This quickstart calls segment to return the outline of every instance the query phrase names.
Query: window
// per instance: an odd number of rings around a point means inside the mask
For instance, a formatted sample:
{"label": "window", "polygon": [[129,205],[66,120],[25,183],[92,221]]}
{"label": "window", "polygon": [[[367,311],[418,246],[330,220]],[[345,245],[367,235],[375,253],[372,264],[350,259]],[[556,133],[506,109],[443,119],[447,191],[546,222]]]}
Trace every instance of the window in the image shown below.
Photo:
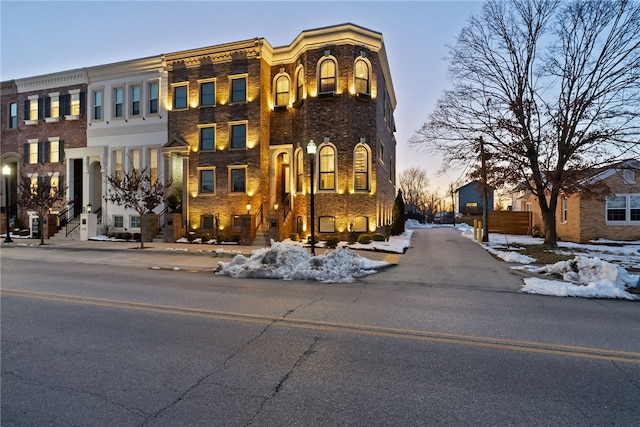
{"label": "window", "polygon": [[276,79],[276,83],[275,85],[276,89],[276,93],[275,98],[276,101],[275,106],[286,106],[289,104],[290,84],[289,78],[285,75],[281,75]]}
{"label": "window", "polygon": [[149,149],[148,152],[149,177],[151,182],[154,183],[158,180],[158,150],[154,148],[155,149]]}
{"label": "window", "polygon": [[561,200],[561,222],[565,224],[568,220],[568,214],[567,197],[564,195],[562,195]]}
{"label": "window", "polygon": [[323,217],[319,217],[319,227],[318,232],[323,233],[331,233],[335,232],[335,217],[329,216],[321,216]]}
{"label": "window", "polygon": [[199,194],[215,194],[215,178],[214,169],[203,169],[199,171]]}
{"label": "window", "polygon": [[354,151],[354,189],[357,191],[369,191],[369,154],[367,149],[362,145],[357,145]]}
{"label": "window", "polygon": [[178,110],[181,109],[186,109],[188,105],[188,88],[186,84],[184,85],[174,86],[173,91],[173,108]]}
{"label": "window", "polygon": [[201,227],[205,229],[213,229],[214,227],[214,219],[213,215],[201,215]]}
{"label": "window", "polygon": [[123,176],[123,152],[120,150],[118,150],[113,152],[113,167],[115,179],[118,181],[121,181]]}
{"label": "window", "polygon": [[14,129],[18,128],[17,127],[18,114],[17,109],[17,102],[16,104],[15,102],[10,104],[9,109],[9,128]]}
{"label": "window", "polygon": [[60,177],[58,172],[52,174],[49,178],[50,191],[51,197],[55,197],[58,193],[59,189]]}
{"label": "window", "polygon": [[61,162],[60,150],[60,146],[61,144],[59,140],[55,139],[50,139],[49,144],[49,162],[53,163],[57,163]]}
{"label": "window", "polygon": [[356,217],[353,221],[353,231],[361,233],[368,232],[368,217],[362,216],[358,216],[360,217]]}
{"label": "window", "polygon": [[130,87],[131,95],[130,93],[131,99],[131,108],[130,115],[133,116],[139,116],[140,114],[140,86],[138,85],[134,85]]}
{"label": "window", "polygon": [[36,97],[34,98],[30,98],[29,101],[29,120],[34,121],[38,120],[38,98]]}
{"label": "window", "polygon": [[141,217],[138,215],[131,215],[129,219],[129,222],[130,228],[135,229],[141,228]]}
{"label": "window", "polygon": [[240,124],[230,124],[230,149],[246,149],[246,123]]}
{"label": "window", "polygon": [[94,91],[92,95],[93,101],[93,115],[92,119],[97,121],[103,119],[102,108],[103,104],[102,99],[103,96],[102,91]]}
{"label": "window", "polygon": [[213,126],[200,127],[200,151],[210,151],[215,150],[215,127]]}
{"label": "window", "polygon": [[200,82],[200,106],[211,106],[215,105],[215,82],[212,81]]}
{"label": "window", "polygon": [[296,82],[297,82],[296,99],[296,100],[300,100],[304,99],[304,69],[300,68],[297,73]]}
{"label": "window", "polygon": [[247,86],[246,77],[240,77],[236,78],[231,78],[231,103],[242,103],[246,102],[246,98]]}
{"label": "window", "polygon": [[157,114],[159,105],[159,85],[158,81],[148,82],[148,100],[149,98],[148,113],[151,114]]}
{"label": "window", "polygon": [[113,218],[113,227],[116,228],[123,228],[124,226],[124,219],[123,215],[114,215]]}
{"label": "window", "polygon": [[336,66],[335,62],[331,59],[324,59],[320,65],[320,81],[319,93],[332,93],[336,91]]}
{"label": "window", "polygon": [[49,108],[45,108],[46,114],[51,118],[60,118],[60,98],[59,93],[53,93],[49,94],[48,107]]}
{"label": "window", "polygon": [[78,91],[73,91],[75,92],[70,92],[70,115],[73,116],[79,116],[80,114],[81,109],[80,104],[80,92]]}
{"label": "window", "polygon": [[319,190],[335,190],[335,151],[333,147],[328,145],[325,145],[320,148],[318,156],[319,158]]}
{"label": "window", "polygon": [[40,144],[38,141],[31,141],[27,144],[28,148],[27,147],[28,151],[27,156],[29,165],[30,164],[35,164],[39,163],[40,158],[39,154],[39,150]]}
{"label": "window", "polygon": [[640,194],[630,194],[626,195],[616,195],[607,197],[606,204],[606,218],[608,223],[640,225]]}
{"label": "window", "polygon": [[131,164],[131,169],[134,171],[139,171],[141,167],[140,156],[140,150],[138,149],[131,149],[129,153],[130,160]]}
{"label": "window", "polygon": [[118,118],[122,118],[124,114],[123,107],[123,88],[115,88],[113,91],[113,107],[114,105],[113,113],[113,117]]}
{"label": "window", "polygon": [[635,171],[632,169],[623,169],[622,174],[623,179],[625,183],[630,184],[635,184]]}
{"label": "window", "polygon": [[302,192],[304,187],[304,174],[303,157],[303,153],[301,149],[297,149],[295,156],[296,162],[295,161],[296,167],[296,192]]}
{"label": "window", "polygon": [[355,62],[355,92],[358,94],[370,94],[369,83],[369,66],[364,60],[360,59]]}
{"label": "window", "polygon": [[230,192],[235,193],[246,193],[246,166],[241,168],[229,168],[230,184]]}

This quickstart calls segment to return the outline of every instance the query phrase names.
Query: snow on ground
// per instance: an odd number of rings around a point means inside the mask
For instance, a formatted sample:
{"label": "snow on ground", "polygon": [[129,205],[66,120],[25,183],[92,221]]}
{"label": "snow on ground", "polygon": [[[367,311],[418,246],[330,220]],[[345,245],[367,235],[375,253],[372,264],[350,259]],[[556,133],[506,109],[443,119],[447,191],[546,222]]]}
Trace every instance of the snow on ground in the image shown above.
{"label": "snow on ground", "polygon": [[314,256],[310,255],[304,247],[295,244],[280,242],[272,242],[271,247],[255,250],[249,258],[243,255],[236,255],[231,262],[220,262],[216,274],[247,278],[274,278],[286,280],[315,280],[328,283],[338,282],[347,283],[353,282],[357,278],[374,273],[380,268],[391,265],[384,261],[373,261],[360,256],[350,249],[339,247],[335,250]]}

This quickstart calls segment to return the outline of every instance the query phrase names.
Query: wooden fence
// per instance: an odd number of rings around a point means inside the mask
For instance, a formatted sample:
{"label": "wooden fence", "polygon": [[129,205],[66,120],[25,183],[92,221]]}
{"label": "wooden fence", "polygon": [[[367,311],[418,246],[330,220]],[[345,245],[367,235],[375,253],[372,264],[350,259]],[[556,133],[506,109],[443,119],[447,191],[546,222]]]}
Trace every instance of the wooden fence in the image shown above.
{"label": "wooden fence", "polygon": [[488,211],[488,218],[489,232],[492,233],[510,234],[521,235],[531,235],[532,219],[531,212],[521,211]]}

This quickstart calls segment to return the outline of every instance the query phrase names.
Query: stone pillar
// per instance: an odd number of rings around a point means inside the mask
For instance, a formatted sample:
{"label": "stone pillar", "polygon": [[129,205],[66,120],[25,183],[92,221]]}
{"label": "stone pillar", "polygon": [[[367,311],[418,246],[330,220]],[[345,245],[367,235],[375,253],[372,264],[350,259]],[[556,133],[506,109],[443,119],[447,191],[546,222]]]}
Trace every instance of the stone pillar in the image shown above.
{"label": "stone pillar", "polygon": [[93,213],[88,214],[86,213],[82,213],[80,219],[80,240],[85,241],[92,237],[97,236],[97,215]]}
{"label": "stone pillar", "polygon": [[141,237],[143,240],[143,242],[152,242],[157,234],[159,227],[159,221],[158,214],[151,212],[143,215],[141,219]]}
{"label": "stone pillar", "polygon": [[240,244],[244,246],[250,246],[253,242],[255,235],[254,236],[255,215],[246,214],[241,216],[241,229]]}
{"label": "stone pillar", "polygon": [[182,225],[182,213],[172,213],[166,213],[166,221],[164,230],[165,242],[170,243],[174,243],[184,235],[184,231]]}

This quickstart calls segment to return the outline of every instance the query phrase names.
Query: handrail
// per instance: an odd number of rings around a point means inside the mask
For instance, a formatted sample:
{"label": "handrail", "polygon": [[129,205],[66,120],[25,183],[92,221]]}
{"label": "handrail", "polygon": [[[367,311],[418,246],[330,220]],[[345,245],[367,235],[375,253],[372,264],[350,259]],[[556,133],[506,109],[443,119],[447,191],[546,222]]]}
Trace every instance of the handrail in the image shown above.
{"label": "handrail", "polygon": [[159,231],[164,227],[165,223],[165,217],[168,211],[168,206],[163,207],[165,208],[158,214],[159,221],[158,219],[158,231]]}
{"label": "handrail", "polygon": [[288,216],[291,211],[291,207],[290,194],[287,194],[287,195],[283,202],[283,206],[281,208],[283,212],[283,221],[285,221],[285,223]]}
{"label": "handrail", "polygon": [[67,206],[67,208],[58,213],[58,230],[62,229],[62,227],[65,227],[68,221],[68,214],[71,208]]}
{"label": "handrail", "polygon": [[67,220],[66,227],[66,237],[67,237],[76,229],[80,226],[80,215],[76,215],[71,218]]}
{"label": "handrail", "polygon": [[262,225],[263,221],[263,205],[260,205],[260,206],[256,214],[255,228],[254,231],[257,231],[260,226]]}

